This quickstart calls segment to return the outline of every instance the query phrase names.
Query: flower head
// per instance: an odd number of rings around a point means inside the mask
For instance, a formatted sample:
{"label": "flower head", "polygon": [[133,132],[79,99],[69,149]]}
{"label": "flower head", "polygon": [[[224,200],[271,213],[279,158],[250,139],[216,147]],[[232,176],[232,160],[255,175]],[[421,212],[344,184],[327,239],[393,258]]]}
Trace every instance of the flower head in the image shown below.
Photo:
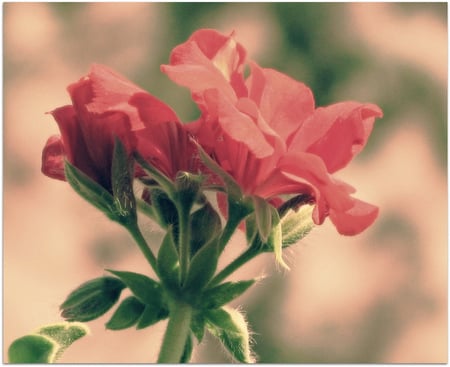
{"label": "flower head", "polygon": [[176,145],[173,141],[187,141],[187,134],[172,109],[131,82],[105,66],[93,64],[87,76],[67,87],[73,104],[54,109],[51,113],[57,122],[62,136],[51,136],[43,150],[42,163],[42,172],[50,177],[64,180],[64,158],[106,189],[111,191],[111,168],[115,137],[119,138],[124,145],[128,153],[138,149],[142,156],[150,161],[159,169],[168,175],[174,177],[177,171],[186,167],[184,160],[188,160],[187,144]]}
{"label": "flower head", "polygon": [[316,108],[312,92],[306,85],[272,69],[261,68],[255,62],[250,62],[251,75],[245,80],[243,72],[246,52],[244,48],[234,40],[234,34],[226,36],[212,30],[200,30],[172,52],[169,65],[162,66],[162,70],[175,82],[189,88],[202,113],[200,119],[191,125],[191,131],[196,135],[199,142],[221,167],[235,179],[245,194],[257,196],[270,200],[285,194],[308,194],[313,198],[315,205],[313,217],[316,224],[321,224],[328,216],[341,234],[351,235],[359,233],[374,221],[379,209],[352,197],[354,188],[332,177],[333,173],[343,168],[363,149],[371,132],[375,118],[383,115],[377,105],[354,102],[344,102],[321,108]]}

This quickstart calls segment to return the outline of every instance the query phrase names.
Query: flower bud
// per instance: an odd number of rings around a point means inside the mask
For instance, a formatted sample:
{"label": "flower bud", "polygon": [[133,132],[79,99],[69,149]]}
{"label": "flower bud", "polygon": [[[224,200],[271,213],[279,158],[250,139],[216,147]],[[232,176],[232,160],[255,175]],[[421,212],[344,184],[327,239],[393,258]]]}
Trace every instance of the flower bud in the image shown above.
{"label": "flower bud", "polygon": [[77,321],[84,322],[93,320],[99,317],[108,311],[118,300],[121,292],[126,286],[120,279],[112,277],[102,277],[88,281],[80,286],[71,293],[60,307],[62,317],[69,321]]}

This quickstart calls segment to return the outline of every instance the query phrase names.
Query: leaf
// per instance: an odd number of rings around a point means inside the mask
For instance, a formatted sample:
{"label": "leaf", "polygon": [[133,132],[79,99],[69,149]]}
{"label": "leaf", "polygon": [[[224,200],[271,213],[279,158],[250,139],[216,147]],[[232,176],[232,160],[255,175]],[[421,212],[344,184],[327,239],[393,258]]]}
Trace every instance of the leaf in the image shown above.
{"label": "leaf", "polygon": [[112,164],[111,175],[112,188],[117,217],[126,223],[129,221],[136,221],[136,202],[133,190],[133,175],[134,161],[130,155],[127,152],[121,141],[115,136],[115,141]]}
{"label": "leaf", "polygon": [[190,360],[192,355],[193,347],[193,345],[192,336],[190,332],[187,337],[185,346],[183,352],[182,357],[181,355],[180,363],[189,363]]}
{"label": "leaf", "polygon": [[136,327],[138,329],[142,329],[154,324],[161,320],[166,319],[169,315],[169,309],[163,303],[159,308],[153,305],[145,305],[145,309],[140,318]]}
{"label": "leaf", "polygon": [[113,277],[101,277],[85,282],[76,289],[72,291],[60,307],[62,317],[69,321],[77,321],[84,322],[93,320],[101,316],[109,310],[117,301],[121,292],[125,287],[124,283],[118,279]]}
{"label": "leaf", "polygon": [[190,328],[193,333],[197,339],[199,343],[202,341],[204,334],[205,329],[206,321],[202,312],[197,312],[193,314],[191,321]]}
{"label": "leaf", "polygon": [[144,275],[132,272],[124,271],[117,271],[108,269],[106,270],[120,278],[138,299],[145,304],[152,305],[157,305],[159,306],[162,302],[162,290],[160,284],[154,280]]}
{"label": "leaf", "polygon": [[84,324],[78,323],[64,322],[45,326],[40,328],[36,332],[17,339],[10,345],[8,352],[9,363],[54,363],[71,344],[82,337],[88,334],[89,330]]}
{"label": "leaf", "polygon": [[63,322],[59,323],[45,326],[40,328],[36,333],[40,335],[45,336],[51,339],[59,345],[59,349],[55,352],[54,361],[60,358],[64,351],[73,343],[90,332],[87,326],[81,323],[77,322]]}
{"label": "leaf", "polygon": [[216,337],[220,340],[233,357],[233,358],[242,363],[253,363],[254,361],[250,347],[250,338],[247,324],[242,314],[237,311],[227,307],[215,310],[209,310],[206,314],[208,330]]}
{"label": "leaf", "polygon": [[41,335],[27,335],[17,339],[11,344],[8,350],[8,355],[9,363],[52,363],[54,359],[59,346],[56,342],[49,338]]}
{"label": "leaf", "polygon": [[138,322],[144,311],[145,305],[141,302],[134,296],[131,296],[123,300],[109,321],[105,325],[107,329],[114,330],[120,330],[125,329],[132,326]]}
{"label": "leaf", "polygon": [[205,205],[193,213],[191,217],[191,255],[193,255],[201,248],[207,243],[219,235],[222,229],[221,226],[221,222],[219,214],[216,212],[208,201]]}
{"label": "leaf", "polygon": [[118,219],[115,214],[115,206],[114,199],[111,193],[69,162],[65,161],[65,176],[68,182],[71,186],[79,195],[106,214],[111,219],[117,221]]}
{"label": "leaf", "polygon": [[219,255],[218,250],[218,241],[215,239],[201,248],[192,259],[190,265],[187,277],[184,285],[185,289],[200,291],[209,281],[214,274],[216,269]]}
{"label": "leaf", "polygon": [[165,236],[162,243],[158,253],[157,263],[159,271],[159,275],[162,282],[171,288],[179,288],[180,276],[180,266],[178,254],[170,229]]}
{"label": "leaf", "polygon": [[217,286],[213,288],[205,290],[200,298],[200,301],[198,306],[204,309],[213,309],[218,308],[228,303],[238,297],[242,294],[251,286],[255,283],[255,280],[246,280],[248,281],[228,282],[224,283]]}

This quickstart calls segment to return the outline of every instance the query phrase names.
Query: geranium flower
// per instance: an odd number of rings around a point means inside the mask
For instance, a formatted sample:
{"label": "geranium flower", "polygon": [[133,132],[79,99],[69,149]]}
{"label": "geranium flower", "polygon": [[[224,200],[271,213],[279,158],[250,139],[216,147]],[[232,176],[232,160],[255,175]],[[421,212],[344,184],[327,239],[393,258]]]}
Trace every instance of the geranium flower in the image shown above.
{"label": "geranium flower", "polygon": [[308,194],[314,199],[313,221],[320,225],[328,216],[341,234],[354,235],[368,227],[377,217],[379,208],[351,197],[354,188],[334,178],[332,174],[343,168],[363,149],[371,132],[375,118],[383,115],[377,105],[354,102],[343,102],[326,107],[316,108],[312,92],[308,87],[275,70],[262,68],[251,61],[251,75],[244,81],[245,49],[234,40],[234,34],[225,36],[213,30],[201,30],[196,32],[183,44],[176,47],[170,56],[170,65],[163,65],[162,69],[174,82],[189,88],[202,113],[201,118],[189,126],[199,142],[221,167],[235,179],[246,195],[255,195],[271,201],[283,194]]}
{"label": "geranium flower", "polygon": [[111,191],[111,167],[115,136],[120,139],[129,153],[136,150],[159,169],[169,176],[174,177],[179,169],[185,169],[186,165],[181,157],[187,160],[188,156],[184,150],[187,146],[173,143],[187,140],[187,133],[183,128],[178,118],[171,108],[107,67],[100,65],[92,65],[89,74],[67,88],[73,103],[56,109],[51,112],[59,127],[62,136],[51,136],[43,150],[42,163],[42,172],[52,178],[64,180],[64,158],[106,189]]}

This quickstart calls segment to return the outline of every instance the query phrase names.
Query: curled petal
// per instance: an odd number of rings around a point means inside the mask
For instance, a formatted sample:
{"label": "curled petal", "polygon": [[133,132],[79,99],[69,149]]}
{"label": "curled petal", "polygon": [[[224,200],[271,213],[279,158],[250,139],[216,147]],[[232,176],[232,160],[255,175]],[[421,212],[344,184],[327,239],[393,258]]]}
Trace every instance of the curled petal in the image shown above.
{"label": "curled petal", "polygon": [[42,164],[41,169],[42,173],[49,177],[65,181],[64,166],[64,161],[65,157],[64,146],[60,136],[55,135],[50,137],[47,141],[42,153]]}
{"label": "curled petal", "polygon": [[247,82],[249,89],[249,96],[259,107],[262,115],[269,125],[281,136],[284,141],[287,141],[289,136],[295,131],[299,129],[306,118],[312,114],[314,110],[314,98],[310,89],[305,85],[283,74],[272,69],[262,68],[255,63],[251,62],[251,75]]}
{"label": "curled petal", "polygon": [[372,224],[378,216],[379,208],[368,203],[352,198],[353,202],[353,206],[349,209],[345,211],[331,210],[329,216],[331,220],[336,227],[339,233],[345,235],[355,235],[360,233]]}
{"label": "curled petal", "polygon": [[208,89],[215,88],[220,89],[230,100],[235,100],[237,96],[245,95],[246,91],[243,76],[243,65],[246,56],[246,52],[244,48],[234,40],[233,35],[226,36],[214,30],[208,29],[203,29],[196,32],[184,43],[174,48],[170,57],[170,65],[162,65],[160,69],[164,72],[175,82],[190,89],[198,103],[202,104],[201,93]]}
{"label": "curled petal", "polygon": [[314,192],[314,197],[316,205],[313,212],[313,219],[316,224],[322,224],[328,215],[335,225],[339,233],[347,235],[351,235],[359,233],[371,224],[376,218],[378,211],[376,207],[358,200],[349,195],[353,191],[350,186],[339,181],[334,180],[328,173],[324,164],[319,157],[308,153],[302,153],[294,155],[289,155],[285,157],[280,161],[279,167],[287,180],[291,181],[290,188],[295,190],[295,184],[299,183],[299,190],[295,193],[303,193],[299,191],[304,189],[305,183],[309,184]]}
{"label": "curled petal", "polygon": [[329,173],[332,173],[346,166],[352,159],[357,154],[363,149],[372,130],[373,124],[376,117],[381,117],[382,113],[378,106],[371,104],[363,104],[355,102],[342,102],[322,108],[318,108],[311,117],[307,119],[293,137],[289,147],[289,151],[294,152],[308,152],[321,157],[326,166]]}

